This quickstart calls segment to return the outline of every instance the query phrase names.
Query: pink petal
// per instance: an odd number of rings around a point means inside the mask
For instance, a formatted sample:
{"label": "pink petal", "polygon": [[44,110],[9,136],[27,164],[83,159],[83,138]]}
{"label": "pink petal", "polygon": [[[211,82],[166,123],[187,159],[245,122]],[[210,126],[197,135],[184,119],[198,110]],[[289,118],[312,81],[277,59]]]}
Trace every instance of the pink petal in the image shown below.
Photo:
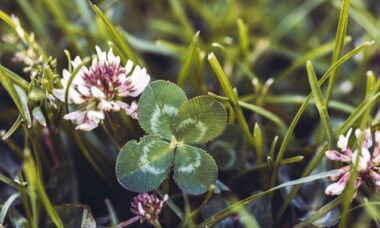
{"label": "pink petal", "polygon": [[351,167],[352,166],[345,166],[336,170],[339,172],[335,175],[329,176],[328,179],[333,182],[336,181],[342,177],[342,175],[344,175],[346,173],[350,171]]}
{"label": "pink petal", "polygon": [[380,174],[372,170],[370,173],[371,179],[376,186],[380,187]]}
{"label": "pink petal", "polygon": [[330,160],[346,162],[350,162],[352,159],[351,157],[339,152],[335,150],[329,150],[325,152],[326,157],[330,159]]}
{"label": "pink petal", "polygon": [[368,128],[363,132],[362,133],[360,129],[356,129],[355,134],[356,138],[359,140],[363,140],[362,145],[362,147],[369,149],[372,145],[372,137],[370,128]]}
{"label": "pink petal", "polygon": [[137,112],[138,106],[136,101],[133,101],[130,106],[126,103],[121,101],[116,101],[116,102],[120,107],[120,108],[124,110],[126,114],[130,116],[135,119],[137,119]]}
{"label": "pink petal", "polygon": [[345,189],[346,183],[342,183],[336,182],[331,184],[326,188],[325,193],[327,195],[340,195],[343,191]]}
{"label": "pink petal", "polygon": [[346,186],[351,174],[348,172],[347,172],[340,178],[338,182],[333,183],[328,186],[325,191],[325,194],[330,195],[339,195],[342,193]]}

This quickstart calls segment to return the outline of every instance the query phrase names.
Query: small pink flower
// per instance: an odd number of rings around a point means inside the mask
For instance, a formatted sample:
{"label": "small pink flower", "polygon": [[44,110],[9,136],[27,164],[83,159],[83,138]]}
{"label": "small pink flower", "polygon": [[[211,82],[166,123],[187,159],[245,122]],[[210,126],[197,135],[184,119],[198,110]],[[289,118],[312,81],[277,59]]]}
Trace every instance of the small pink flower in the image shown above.
{"label": "small pink flower", "polygon": [[[137,65],[134,66],[132,61],[128,60],[127,64],[124,67],[120,65],[120,57],[114,55],[111,48],[107,53],[102,51],[96,45],[97,57],[93,61],[91,67],[81,66],[82,61],[78,56],[71,63],[74,70],[80,67],[78,72],[68,89],[68,102],[75,104],[80,105],[80,109],[72,113],[67,114],[64,118],[78,125],[76,129],[89,131],[97,127],[100,122],[104,119],[104,112],[117,112],[121,110],[133,118],[137,118],[137,103],[133,100],[131,104],[124,103],[120,98],[129,97],[136,97],[140,95],[149,83],[150,78],[145,69]],[[67,70],[63,70],[63,77],[61,81],[63,88],[59,89],[54,89],[53,94],[62,101],[65,101],[65,92],[72,73]]]}
{"label": "small pink flower", "polygon": [[130,210],[136,216],[126,221],[119,224],[118,228],[121,228],[131,224],[139,220],[141,223],[145,221],[155,226],[159,224],[159,222],[158,218],[161,212],[165,202],[168,200],[168,195],[164,195],[163,199],[158,198],[155,194],[144,193],[140,193],[133,199]]}
{"label": "small pink flower", "polygon": [[346,136],[342,135],[338,138],[337,147],[341,149],[340,151],[334,150],[328,150],[325,154],[327,158],[334,161],[338,161],[350,164],[339,169],[338,170],[338,174],[329,177],[330,181],[334,182],[327,187],[325,191],[326,195],[340,195],[345,188],[350,178],[355,162],[359,159],[356,169],[358,175],[355,181],[355,193],[353,197],[354,199],[357,190],[365,180],[370,180],[376,185],[376,190],[380,190],[380,176],[378,167],[380,164],[380,131],[375,131],[375,140],[376,144],[371,155],[369,150],[373,144],[371,132],[369,128],[362,132],[358,129],[354,132],[358,142],[362,142],[359,149],[356,149],[353,153],[348,144],[352,129],[349,130]]}

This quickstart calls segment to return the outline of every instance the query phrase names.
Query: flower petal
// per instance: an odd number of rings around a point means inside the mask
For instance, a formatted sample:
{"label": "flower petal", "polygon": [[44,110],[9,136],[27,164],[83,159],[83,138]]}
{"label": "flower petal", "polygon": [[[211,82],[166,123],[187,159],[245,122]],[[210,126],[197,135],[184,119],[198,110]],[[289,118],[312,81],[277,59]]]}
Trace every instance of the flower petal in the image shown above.
{"label": "flower petal", "polygon": [[348,146],[349,138],[351,134],[352,130],[352,128],[350,128],[347,133],[346,136],[342,135],[340,135],[337,143],[338,148],[343,149],[341,150],[345,150]]}
{"label": "flower petal", "polygon": [[80,111],[82,110],[76,111],[66,114],[64,117],[64,119],[72,121],[75,124],[82,124],[84,121],[86,115],[86,111],[82,111]]}
{"label": "flower petal", "polygon": [[331,160],[346,162],[351,162],[352,158],[351,157],[339,152],[335,150],[329,150],[325,152],[326,157],[330,159]]}
{"label": "flower petal", "polygon": [[329,176],[328,179],[332,182],[334,182],[341,178],[344,174],[350,171],[351,167],[352,166],[345,166],[343,167],[342,167],[338,169],[335,169],[339,172],[337,174]]}
{"label": "flower petal", "polygon": [[351,175],[350,172],[347,172],[340,178],[338,182],[333,183],[328,186],[325,191],[325,194],[330,195],[339,195],[342,193],[346,186],[348,181],[349,181],[350,175]]}

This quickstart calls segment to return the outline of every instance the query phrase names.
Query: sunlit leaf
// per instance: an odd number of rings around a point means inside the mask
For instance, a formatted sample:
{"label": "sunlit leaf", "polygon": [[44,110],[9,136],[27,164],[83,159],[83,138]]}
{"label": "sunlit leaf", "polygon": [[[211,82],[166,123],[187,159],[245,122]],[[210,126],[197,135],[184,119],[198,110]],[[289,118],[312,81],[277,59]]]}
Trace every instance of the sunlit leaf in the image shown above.
{"label": "sunlit leaf", "polygon": [[159,136],[169,140],[172,138],[171,123],[178,112],[179,108],[187,99],[185,93],[179,87],[172,83],[167,81],[159,80],[152,83],[146,88],[139,101],[139,106],[138,119],[141,126],[146,132],[150,134]]}
{"label": "sunlit leaf", "polygon": [[174,164],[174,178],[176,182],[179,186],[185,193],[192,194],[201,194],[207,191],[211,184],[215,184],[217,179],[217,167],[214,160],[208,153],[201,149],[187,145],[177,146],[177,149]]}
{"label": "sunlit leaf", "polygon": [[121,149],[116,164],[116,175],[120,184],[127,189],[136,192],[148,192],[158,187],[166,177],[168,174],[169,170],[174,158],[174,153],[173,148],[170,147],[170,144],[158,138],[151,136],[147,136],[140,139],[140,142],[130,141]]}
{"label": "sunlit leaf", "polygon": [[175,135],[178,141],[182,141],[186,143],[203,143],[211,140],[215,138],[221,134],[225,128],[227,123],[227,114],[225,109],[221,103],[210,97],[206,96],[200,96],[190,100],[183,105],[180,109],[174,127]]}

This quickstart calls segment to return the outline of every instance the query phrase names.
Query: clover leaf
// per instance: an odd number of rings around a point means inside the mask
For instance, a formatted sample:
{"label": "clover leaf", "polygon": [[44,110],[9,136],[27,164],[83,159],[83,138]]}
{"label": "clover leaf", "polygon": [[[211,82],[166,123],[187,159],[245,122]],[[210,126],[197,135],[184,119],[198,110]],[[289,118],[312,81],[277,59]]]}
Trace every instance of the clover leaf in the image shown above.
{"label": "clover leaf", "polygon": [[207,142],[219,136],[225,129],[227,122],[227,114],[223,105],[209,96],[199,96],[188,100],[183,90],[176,85],[167,81],[159,80],[150,84],[143,93],[139,101],[138,119],[140,126],[149,134],[138,141],[133,140],[128,142],[121,149],[116,162],[116,175],[119,182],[126,189],[137,192],[146,192],[157,188],[168,175],[172,165],[174,172],[174,179],[183,192],[190,194],[201,194],[208,190],[209,186],[216,183],[217,177],[217,167],[213,158],[205,151],[193,145]]}

